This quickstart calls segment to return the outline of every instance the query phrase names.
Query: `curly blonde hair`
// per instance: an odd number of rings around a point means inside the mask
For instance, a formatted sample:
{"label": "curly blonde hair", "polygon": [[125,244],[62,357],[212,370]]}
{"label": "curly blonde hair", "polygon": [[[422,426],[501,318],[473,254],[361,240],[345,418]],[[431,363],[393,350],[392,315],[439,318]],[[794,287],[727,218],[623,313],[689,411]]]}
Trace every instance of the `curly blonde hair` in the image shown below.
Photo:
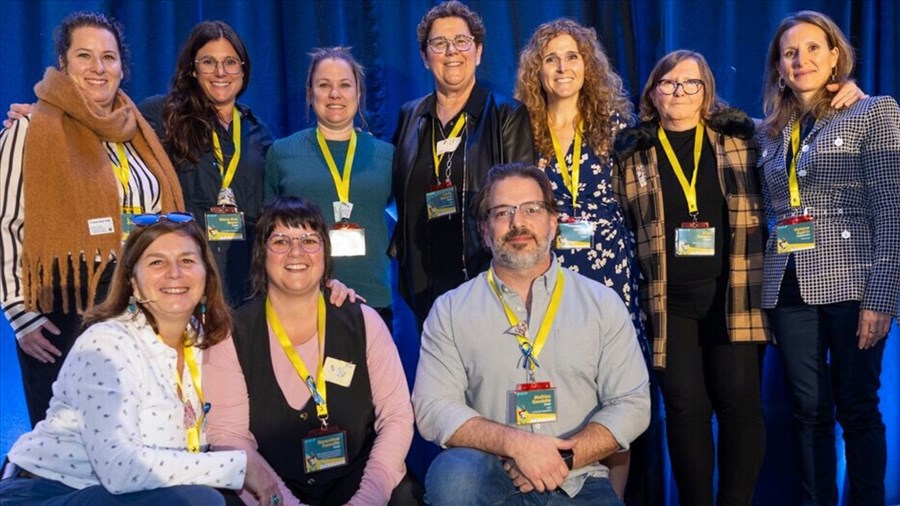
{"label": "curly blonde hair", "polygon": [[540,75],[542,64],[541,52],[550,41],[560,35],[569,34],[575,41],[584,60],[585,72],[583,89],[579,92],[578,103],[579,119],[583,122],[585,140],[598,156],[605,156],[609,152],[616,129],[622,124],[631,121],[632,105],[624,89],[622,80],[612,67],[594,29],[583,26],[570,19],[561,18],[539,25],[520,54],[514,97],[527,107],[530,115],[532,131],[537,151],[545,155],[553,152],[548,123],[547,95],[542,85]]}
{"label": "curly blonde hair", "polygon": [[[815,11],[807,10],[788,15],[778,26],[767,51],[763,94],[763,109],[766,116],[762,126],[765,134],[771,137],[778,136],[795,112],[804,112],[803,106],[789,86],[779,87],[780,76],[779,67],[781,56],[781,39],[785,32],[797,25],[804,23],[816,26],[824,32],[830,50],[837,48],[838,60],[832,71],[832,82],[843,83],[849,81],[854,67],[854,52],[853,48],[843,33],[834,21],[826,15]],[[830,109],[830,102],[835,94],[824,88],[818,92],[808,108],[816,118],[822,118]]]}

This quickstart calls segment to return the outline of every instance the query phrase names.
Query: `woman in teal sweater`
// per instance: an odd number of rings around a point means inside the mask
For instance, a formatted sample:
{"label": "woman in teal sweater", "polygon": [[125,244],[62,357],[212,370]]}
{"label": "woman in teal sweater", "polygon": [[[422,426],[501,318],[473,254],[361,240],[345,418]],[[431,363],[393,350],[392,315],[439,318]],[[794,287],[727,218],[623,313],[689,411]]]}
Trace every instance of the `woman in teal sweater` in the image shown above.
{"label": "woman in teal sweater", "polygon": [[346,47],[317,48],[311,53],[306,85],[307,101],[316,115],[317,126],[275,141],[266,157],[265,200],[282,195],[298,196],[313,202],[320,208],[329,226],[336,278],[355,288],[391,327],[392,323],[390,269],[390,260],[386,253],[389,240],[385,209],[391,198],[393,146],[355,128],[354,120],[358,112],[365,127],[362,115],[365,93],[365,75],[363,69]]}

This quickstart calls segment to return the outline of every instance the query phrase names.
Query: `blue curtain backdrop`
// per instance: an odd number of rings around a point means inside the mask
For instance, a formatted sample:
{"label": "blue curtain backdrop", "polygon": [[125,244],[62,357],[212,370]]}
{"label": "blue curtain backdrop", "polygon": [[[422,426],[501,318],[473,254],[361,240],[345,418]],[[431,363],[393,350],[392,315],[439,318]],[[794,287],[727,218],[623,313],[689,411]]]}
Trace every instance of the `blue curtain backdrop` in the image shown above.
{"label": "blue curtain backdrop", "polygon": [[[252,58],[253,70],[250,86],[241,101],[251,106],[277,136],[285,136],[310,124],[303,91],[309,50],[315,46],[349,45],[368,70],[367,118],[372,132],[389,141],[401,103],[432,91],[432,75],[422,66],[414,30],[419,19],[435,2],[428,0],[398,1],[379,0],[239,1],[188,0],[118,1],[39,1],[5,0],[0,3],[0,69],[0,112],[11,102],[33,101],[32,89],[46,66],[53,64],[52,29],[67,12],[85,9],[102,11],[122,21],[132,53],[132,77],[123,87],[136,100],[167,91],[179,47],[196,21],[219,18],[234,26],[244,39]],[[658,58],[669,51],[684,47],[704,53],[713,69],[721,97],[757,117],[761,115],[761,83],[765,50],[778,21],[789,12],[809,8],[827,13],[841,26],[858,52],[857,78],[861,87],[870,94],[900,95],[900,43],[895,32],[900,26],[900,7],[894,0],[836,1],[813,0],[727,1],[526,1],[470,0],[469,4],[484,17],[488,32],[478,79],[509,95],[513,88],[518,51],[539,23],[564,15],[595,27],[616,68],[633,97],[638,97],[644,80]],[[767,456],[757,491],[757,504],[798,504],[800,495],[796,442],[792,433],[790,409],[778,355],[771,348],[766,355],[764,405],[768,431]],[[900,475],[900,334],[895,327],[889,339],[884,361],[882,409],[889,432],[888,503],[900,503]],[[27,429],[13,336],[3,321],[0,339],[0,455],[4,455],[17,436]],[[400,306],[395,335],[410,382],[418,356],[418,338],[408,312]],[[661,503],[675,504],[674,486],[669,475],[648,485]],[[410,467],[422,474],[433,451],[418,442],[410,455]]]}

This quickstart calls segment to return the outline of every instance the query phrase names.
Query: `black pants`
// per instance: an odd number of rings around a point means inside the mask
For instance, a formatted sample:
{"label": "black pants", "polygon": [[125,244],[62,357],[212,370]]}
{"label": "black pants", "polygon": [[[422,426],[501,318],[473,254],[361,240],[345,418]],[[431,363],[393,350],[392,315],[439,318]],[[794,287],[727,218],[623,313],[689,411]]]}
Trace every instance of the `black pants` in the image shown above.
{"label": "black pants", "polygon": [[[62,293],[60,286],[58,269],[54,269],[54,304],[53,311],[44,314],[60,331],[60,335],[53,335],[45,331],[44,336],[61,351],[62,355],[56,358],[54,363],[44,363],[25,353],[17,346],[17,351],[27,409],[32,427],[45,418],[52,395],[52,387],[71,348],[82,331],[82,317],[75,312],[75,304],[74,277],[70,272],[68,288],[65,295],[69,300],[69,312],[63,312]],[[95,302],[102,301],[108,290],[115,264],[111,263],[102,274],[96,293]],[[82,262],[80,272],[82,279],[81,287],[87,286],[87,267]],[[82,289],[82,296],[86,298],[86,290]]]}
{"label": "black pants", "polygon": [[[713,505],[713,479],[716,456],[711,417],[715,413],[718,424],[718,459],[719,485],[716,503],[720,505],[750,505],[764,456],[765,431],[760,398],[760,375],[763,347],[756,344],[730,344],[725,325],[724,298],[715,287],[709,287],[711,297],[681,297],[676,311],[668,311],[668,322],[666,370],[659,376],[665,404],[668,448],[681,504],[696,506]],[[699,300],[704,302],[697,304],[684,303]]]}

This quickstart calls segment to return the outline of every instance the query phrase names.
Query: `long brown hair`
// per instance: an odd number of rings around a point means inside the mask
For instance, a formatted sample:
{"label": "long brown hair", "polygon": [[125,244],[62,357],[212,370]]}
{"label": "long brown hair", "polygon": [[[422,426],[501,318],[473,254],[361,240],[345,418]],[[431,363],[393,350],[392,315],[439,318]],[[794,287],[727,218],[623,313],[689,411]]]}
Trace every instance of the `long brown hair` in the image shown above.
{"label": "long brown hair", "polygon": [[251,65],[249,55],[242,41],[232,27],[222,21],[204,21],[195,26],[181,50],[177,61],[170,91],[165,100],[163,108],[163,122],[165,133],[163,140],[166,149],[176,166],[185,162],[196,163],[204,153],[211,149],[211,140],[213,128],[218,119],[216,108],[206,95],[194,76],[196,55],[203,46],[212,41],[224,38],[231,44],[242,63],[243,81],[237,96],[242,95],[249,85]]}
{"label": "long brown hair", "polygon": [[578,99],[578,115],[584,126],[584,133],[587,143],[598,155],[605,154],[610,150],[617,122],[626,123],[631,120],[632,106],[620,77],[612,67],[607,56],[599,42],[596,32],[593,28],[583,26],[570,19],[561,18],[540,25],[520,54],[514,97],[525,105],[530,115],[532,132],[538,152],[546,156],[554,152],[549,132],[546,92],[541,83],[540,73],[542,66],[541,52],[552,39],[566,33],[574,39],[584,60],[585,68],[584,84]]}
{"label": "long brown hair", "polygon": [[[161,236],[171,233],[180,232],[186,234],[198,244],[206,271],[205,295],[206,299],[205,325],[199,325],[202,317],[199,305],[194,310],[194,331],[191,344],[200,348],[206,348],[227,338],[231,331],[231,314],[223,296],[220,279],[215,260],[205,236],[196,222],[178,223],[162,218],[158,223],[145,227],[135,227],[126,240],[114,271],[110,290],[105,300],[100,304],[87,311],[84,317],[84,326],[87,327],[96,323],[118,317],[128,309],[130,297],[134,294],[131,282],[138,261],[149,246]],[[159,331],[154,317],[149,311],[143,311],[144,315],[154,330]]]}
{"label": "long brown hair", "polygon": [[727,107],[727,103],[717,96],[715,80],[708,63],[702,54],[688,50],[677,50],[669,53],[661,58],[653,68],[645,84],[639,103],[639,120],[644,121],[652,121],[659,122],[659,113],[652,101],[652,94],[658,86],[660,79],[680,63],[687,60],[694,60],[698,65],[703,83],[702,88],[703,98],[700,109],[700,117],[706,121],[714,114]]}
{"label": "long brown hair", "polygon": [[[788,86],[780,87],[781,76],[779,72],[779,65],[781,58],[781,39],[786,31],[799,24],[806,23],[820,28],[824,33],[830,50],[837,48],[838,58],[833,71],[833,82],[843,83],[848,81],[853,70],[855,62],[854,51],[844,34],[832,19],[824,14],[814,11],[806,10],[789,15],[781,21],[770,43],[766,58],[763,97],[763,109],[766,117],[761,127],[766,135],[773,137],[779,135],[782,129],[786,126],[792,115],[806,112],[798,98]],[[816,118],[821,118],[831,110],[830,102],[834,94],[823,87],[812,100],[807,110]]]}

